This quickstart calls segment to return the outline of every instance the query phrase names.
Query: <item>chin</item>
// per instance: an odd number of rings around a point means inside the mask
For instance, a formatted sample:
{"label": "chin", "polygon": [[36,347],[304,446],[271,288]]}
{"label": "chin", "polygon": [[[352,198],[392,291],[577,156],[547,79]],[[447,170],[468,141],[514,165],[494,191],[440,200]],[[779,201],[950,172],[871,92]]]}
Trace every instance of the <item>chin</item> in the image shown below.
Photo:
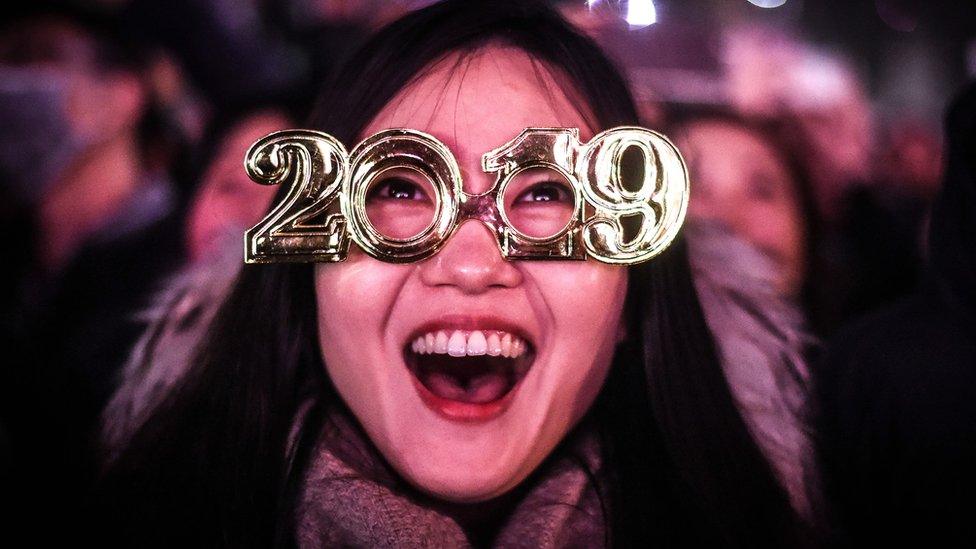
{"label": "chin", "polygon": [[554,445],[545,433],[554,426],[546,424],[548,396],[536,388],[535,377],[530,373],[500,413],[460,417],[443,413],[442,409],[432,408],[418,391],[415,383],[404,381],[397,396],[390,400],[389,416],[381,423],[387,427],[373,439],[387,444],[380,444],[381,452],[406,481],[419,490],[441,500],[459,503],[475,503],[501,496],[518,486],[538,466]]}
{"label": "chin", "polygon": [[458,503],[475,503],[489,500],[507,493],[524,480],[528,473],[522,473],[516,464],[500,464],[489,454],[483,454],[481,458],[471,462],[460,461],[449,454],[443,455],[443,461],[432,455],[417,463],[403,464],[399,468],[408,482],[421,491],[441,500]]}

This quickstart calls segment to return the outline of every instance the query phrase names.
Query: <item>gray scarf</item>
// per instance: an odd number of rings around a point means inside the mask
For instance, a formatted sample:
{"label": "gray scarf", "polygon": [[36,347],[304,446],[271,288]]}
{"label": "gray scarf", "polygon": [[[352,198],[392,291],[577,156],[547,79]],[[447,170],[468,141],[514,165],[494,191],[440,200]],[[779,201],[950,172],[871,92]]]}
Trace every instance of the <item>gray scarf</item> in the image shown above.
{"label": "gray scarf", "polygon": [[[473,546],[468,534],[442,503],[433,502],[406,489],[376,452],[357,425],[340,412],[329,413],[305,475],[296,515],[298,544],[302,547],[429,547],[448,548]],[[492,539],[490,547],[601,547],[605,545],[604,515],[598,494],[589,472],[599,473],[599,447],[596,434],[582,427],[531,478],[529,487],[506,513]]]}

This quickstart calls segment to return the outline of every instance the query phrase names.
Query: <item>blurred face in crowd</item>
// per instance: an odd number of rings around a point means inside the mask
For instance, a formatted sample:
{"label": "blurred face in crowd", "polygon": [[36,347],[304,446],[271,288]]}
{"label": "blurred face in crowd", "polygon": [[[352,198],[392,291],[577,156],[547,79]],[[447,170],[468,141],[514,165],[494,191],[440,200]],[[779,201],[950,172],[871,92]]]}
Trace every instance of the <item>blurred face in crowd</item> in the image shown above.
{"label": "blurred face in crowd", "polygon": [[[593,261],[505,261],[492,234],[481,222],[470,220],[462,224],[437,254],[419,263],[397,265],[372,259],[352,244],[348,259],[338,264],[318,264],[315,275],[321,352],[334,385],[382,454],[407,481],[427,493],[451,501],[482,501],[509,491],[535,469],[589,408],[603,383],[621,332],[621,314],[627,282],[626,269]],[[489,45],[458,64],[453,54],[402,90],[366,127],[360,139],[386,128],[405,127],[426,131],[448,145],[459,163],[466,193],[482,193],[492,185],[495,177],[482,172],[481,155],[508,142],[529,126],[578,127],[584,141],[594,134],[565,80],[517,49]],[[573,210],[568,182],[545,172],[533,175],[507,203],[506,210],[537,219]],[[368,211],[433,212],[429,187],[419,177],[401,174],[378,182],[367,195]]]}
{"label": "blurred face in crowd", "polygon": [[0,194],[34,211],[38,229],[36,261],[40,267],[52,273],[62,269],[90,236],[104,229],[139,184],[143,167],[137,131],[149,98],[138,67],[117,60],[118,49],[92,32],[58,16],[42,16],[7,25],[0,36]]}
{"label": "blurred face in crowd", "polygon": [[796,183],[773,145],[751,130],[727,121],[704,120],[691,123],[683,127],[677,136],[677,143],[689,166],[692,192],[688,213],[692,218],[720,222],[765,253],[778,266],[778,287],[784,294],[794,296],[799,293],[805,268],[805,225]]}
{"label": "blurred face in crowd", "polygon": [[250,180],[243,168],[243,160],[249,147],[260,138],[272,132],[290,127],[292,122],[283,114],[275,111],[262,111],[243,118],[228,131],[221,141],[215,155],[205,171],[189,214],[187,230],[187,244],[192,262],[205,259],[230,249],[239,249],[242,231],[257,223],[265,214],[277,188],[271,186],[259,185]]}
{"label": "blurred face in crowd", "polygon": [[[139,77],[132,69],[106,65],[96,40],[89,32],[68,21],[53,17],[27,20],[6,29],[0,37],[0,118],[4,122],[0,130],[0,166],[4,174],[3,185],[14,187],[14,193],[32,204],[45,197],[48,190],[69,173],[68,168],[96,152],[104,145],[134,132],[145,106],[146,95]],[[67,206],[58,209],[61,218],[69,216],[65,212],[84,210],[87,202],[99,200],[100,192],[84,192],[75,185],[66,194]],[[114,163],[101,165],[100,169],[121,170],[129,158],[118,158]],[[104,191],[106,177],[83,182],[95,190]]]}
{"label": "blurred face in crowd", "polygon": [[26,88],[28,79],[39,88],[43,86],[46,91],[58,91],[62,96],[64,114],[71,126],[71,130],[92,140],[105,140],[121,129],[131,127],[144,101],[142,85],[132,70],[108,66],[101,60],[96,40],[83,29],[68,21],[51,18],[30,21],[0,38],[0,64],[8,77],[16,78]]}

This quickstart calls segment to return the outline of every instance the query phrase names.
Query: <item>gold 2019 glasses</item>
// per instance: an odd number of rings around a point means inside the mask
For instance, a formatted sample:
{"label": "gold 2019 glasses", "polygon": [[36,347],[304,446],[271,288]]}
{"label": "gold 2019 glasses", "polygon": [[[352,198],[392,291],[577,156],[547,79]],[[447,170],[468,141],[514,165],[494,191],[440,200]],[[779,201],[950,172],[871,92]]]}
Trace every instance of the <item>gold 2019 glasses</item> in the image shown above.
{"label": "gold 2019 glasses", "polygon": [[484,194],[465,193],[458,163],[448,147],[429,134],[408,128],[386,129],[367,138],[348,153],[341,143],[328,134],[305,129],[278,131],[259,140],[249,149],[244,164],[250,178],[263,185],[288,184],[287,194],[262,221],[245,233],[245,262],[250,263],[299,262],[338,262],[346,259],[350,239],[373,258],[398,264],[422,260],[436,253],[464,220],[475,219],[485,224],[495,236],[502,256],[508,259],[585,259],[587,255],[610,264],[632,264],[647,261],[667,248],[680,230],[687,209],[689,190],[688,172],[678,150],[665,136],[641,127],[617,127],[598,134],[583,144],[577,128],[527,128],[510,142],[482,155],[482,170],[495,176],[495,182]]}

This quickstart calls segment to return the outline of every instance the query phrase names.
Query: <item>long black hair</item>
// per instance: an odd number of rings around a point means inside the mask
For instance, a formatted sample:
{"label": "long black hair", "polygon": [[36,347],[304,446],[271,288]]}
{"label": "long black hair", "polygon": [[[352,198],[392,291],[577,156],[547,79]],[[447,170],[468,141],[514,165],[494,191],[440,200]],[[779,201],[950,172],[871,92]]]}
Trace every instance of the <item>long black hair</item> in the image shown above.
{"label": "long black hair", "polygon": [[[154,542],[241,546],[293,544],[294,499],[326,405],[339,401],[322,365],[318,344],[312,269],[309,265],[280,264],[245,267],[220,309],[185,376],[106,471],[101,492],[110,512],[125,519],[122,536],[141,545]],[[693,286],[684,243],[679,240],[655,260],[631,269],[625,315],[633,337],[619,348],[603,391],[590,412],[602,435],[609,489],[602,495],[609,516],[608,541],[615,546],[710,543],[728,546],[794,545],[799,527],[787,497],[749,433],[733,401]],[[325,89],[310,124],[349,144],[392,97],[427,67],[450,52],[470,52],[490,41],[507,42],[566,75],[602,127],[638,123],[635,107],[623,78],[596,46],[542,2],[447,0],[405,16],[374,35]],[[314,403],[293,441],[289,443],[300,405]]]}

